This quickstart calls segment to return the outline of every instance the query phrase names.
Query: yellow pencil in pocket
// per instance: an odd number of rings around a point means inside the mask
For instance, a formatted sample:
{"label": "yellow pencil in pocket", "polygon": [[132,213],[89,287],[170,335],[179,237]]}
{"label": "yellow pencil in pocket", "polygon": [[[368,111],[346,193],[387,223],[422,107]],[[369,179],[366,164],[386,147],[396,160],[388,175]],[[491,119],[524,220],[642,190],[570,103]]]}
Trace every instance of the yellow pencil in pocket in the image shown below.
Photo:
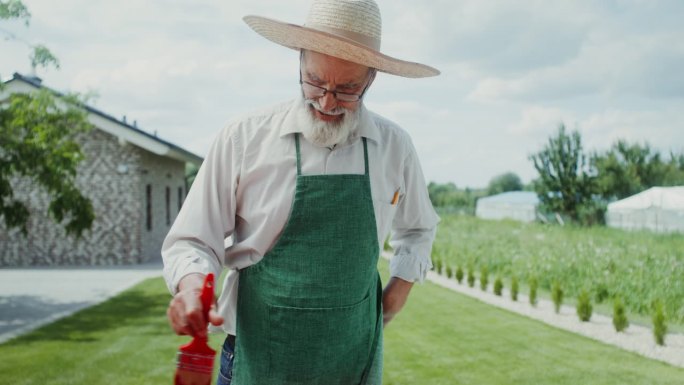
{"label": "yellow pencil in pocket", "polygon": [[391,204],[394,205],[398,202],[399,196],[399,190],[396,190],[392,199]]}

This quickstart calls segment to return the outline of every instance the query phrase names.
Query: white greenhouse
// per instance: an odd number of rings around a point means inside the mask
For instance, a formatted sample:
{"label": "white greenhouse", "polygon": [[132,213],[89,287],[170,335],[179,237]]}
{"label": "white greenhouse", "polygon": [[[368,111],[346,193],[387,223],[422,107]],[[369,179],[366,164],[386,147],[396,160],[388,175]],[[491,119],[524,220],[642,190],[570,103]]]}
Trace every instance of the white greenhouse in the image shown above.
{"label": "white greenhouse", "polygon": [[476,217],[486,219],[511,219],[523,222],[534,222],[537,217],[537,208],[539,204],[539,199],[536,193],[527,191],[513,191],[478,199],[476,205]]}
{"label": "white greenhouse", "polygon": [[654,187],[632,196],[609,204],[606,213],[606,222],[609,227],[621,228],[630,230],[645,229],[657,232],[684,232],[684,186],[676,187]]}

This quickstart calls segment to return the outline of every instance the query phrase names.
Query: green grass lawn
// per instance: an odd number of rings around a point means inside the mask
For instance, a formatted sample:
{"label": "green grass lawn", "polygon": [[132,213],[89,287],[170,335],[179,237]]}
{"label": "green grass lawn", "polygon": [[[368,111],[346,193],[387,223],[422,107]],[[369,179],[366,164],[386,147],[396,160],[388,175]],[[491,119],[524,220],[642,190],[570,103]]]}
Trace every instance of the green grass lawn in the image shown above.
{"label": "green grass lawn", "polygon": [[[405,309],[386,330],[385,345],[385,384],[670,384],[682,384],[684,369],[673,367],[607,346],[492,307],[428,283],[415,288]],[[188,338],[173,335],[166,321],[165,310],[170,298],[161,279],[150,279],[100,305],[90,308],[21,337],[0,345],[0,384],[171,384],[175,366],[175,352]],[[211,342],[213,348],[219,348],[223,336],[214,335]],[[386,262],[381,262],[381,271],[386,275]]]}
{"label": "green grass lawn", "polygon": [[[41,328],[31,333],[0,345],[0,384],[111,384],[172,384],[175,371],[175,353],[181,344],[190,341],[188,337],[175,336],[168,325],[165,314],[170,298],[162,278],[148,280],[108,301]],[[212,347],[220,346],[220,338],[215,335]]]}

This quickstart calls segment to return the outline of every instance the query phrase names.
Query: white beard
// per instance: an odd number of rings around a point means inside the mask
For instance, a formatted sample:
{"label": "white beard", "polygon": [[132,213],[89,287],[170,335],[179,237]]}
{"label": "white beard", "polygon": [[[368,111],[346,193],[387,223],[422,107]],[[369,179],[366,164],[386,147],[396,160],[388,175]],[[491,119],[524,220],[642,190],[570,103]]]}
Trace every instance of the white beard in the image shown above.
{"label": "white beard", "polygon": [[307,100],[302,97],[300,99],[300,107],[304,109],[303,115],[306,119],[306,123],[303,128],[303,135],[308,141],[317,146],[324,147],[331,147],[346,142],[350,137],[358,131],[358,125],[360,118],[360,112],[362,105],[354,111],[339,107],[327,114],[343,114],[342,120],[338,122],[326,122],[318,119],[312,109],[321,110],[319,103],[317,101]]}

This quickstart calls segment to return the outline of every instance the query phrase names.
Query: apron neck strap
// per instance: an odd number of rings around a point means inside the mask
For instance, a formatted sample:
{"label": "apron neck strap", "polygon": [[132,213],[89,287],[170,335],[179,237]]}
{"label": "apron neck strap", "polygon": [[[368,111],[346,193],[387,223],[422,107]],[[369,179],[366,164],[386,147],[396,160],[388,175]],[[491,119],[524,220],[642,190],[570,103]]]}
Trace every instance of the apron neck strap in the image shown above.
{"label": "apron neck strap", "polygon": [[364,153],[365,171],[365,175],[369,175],[369,165],[368,156],[367,143],[367,139],[364,137],[362,137],[363,145],[364,149]]}
{"label": "apron neck strap", "polygon": [[295,133],[295,137],[296,155],[297,175],[298,176],[302,175],[301,170],[301,161],[300,148],[299,133]]}
{"label": "apron neck strap", "polygon": [[[300,146],[299,133],[295,133],[296,160],[297,166],[297,176],[302,175],[301,170],[301,159]],[[369,163],[368,159],[367,140],[365,137],[362,137],[364,152],[365,175],[369,175]]]}

